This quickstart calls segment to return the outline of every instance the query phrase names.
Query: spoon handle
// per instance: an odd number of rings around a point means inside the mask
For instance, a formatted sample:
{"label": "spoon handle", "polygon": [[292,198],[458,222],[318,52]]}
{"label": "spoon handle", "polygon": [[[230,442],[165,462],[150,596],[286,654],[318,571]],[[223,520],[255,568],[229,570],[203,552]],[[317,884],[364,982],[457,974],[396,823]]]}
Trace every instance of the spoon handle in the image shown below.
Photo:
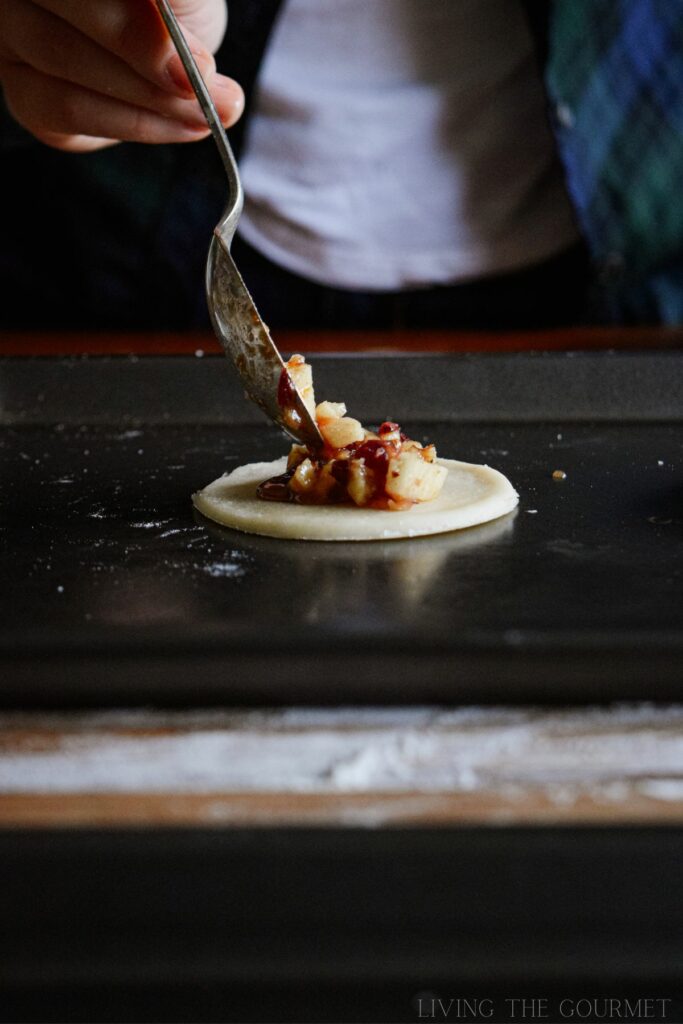
{"label": "spoon handle", "polygon": [[156,0],[157,7],[170,35],[208,124],[218,149],[228,177],[231,206],[236,206],[241,196],[242,190],[236,162],[224,128],[220,121],[215,106],[188,45],[182,30],[168,0]]}

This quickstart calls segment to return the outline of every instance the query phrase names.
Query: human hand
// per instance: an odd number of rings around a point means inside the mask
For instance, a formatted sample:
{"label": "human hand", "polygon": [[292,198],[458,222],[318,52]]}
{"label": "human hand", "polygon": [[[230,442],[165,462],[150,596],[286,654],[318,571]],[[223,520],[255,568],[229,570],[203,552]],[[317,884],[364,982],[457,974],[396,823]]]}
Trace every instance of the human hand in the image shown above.
{"label": "human hand", "polygon": [[[0,0],[0,80],[9,109],[15,119],[43,143],[70,152],[92,151],[123,141],[162,143],[195,141],[209,134],[206,122],[153,0]],[[238,83],[216,72],[212,54],[219,46],[226,26],[226,0],[173,0],[173,6],[223,123],[228,127],[239,118],[245,101]]]}

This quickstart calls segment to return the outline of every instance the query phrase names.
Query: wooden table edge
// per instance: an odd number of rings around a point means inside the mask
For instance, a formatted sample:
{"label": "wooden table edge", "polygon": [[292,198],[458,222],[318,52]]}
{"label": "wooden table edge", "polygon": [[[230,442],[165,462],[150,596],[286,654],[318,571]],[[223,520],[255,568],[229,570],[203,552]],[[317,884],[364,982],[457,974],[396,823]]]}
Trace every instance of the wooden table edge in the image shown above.
{"label": "wooden table edge", "polygon": [[539,791],[530,790],[510,798],[493,792],[461,793],[434,791],[340,793],[320,792],[300,794],[272,792],[154,793],[80,793],[56,794],[22,793],[0,795],[0,829],[167,828],[376,827],[492,827],[669,826],[683,824],[683,802],[659,800],[637,794],[614,803],[585,793],[564,804]]}
{"label": "wooden table edge", "polygon": [[[277,331],[276,342],[284,353],[298,351],[308,353],[353,352],[440,353],[548,351],[613,349],[624,350],[683,349],[683,328],[652,326],[623,328],[606,326],[584,326],[564,329],[525,331],[454,331],[438,330],[354,331]],[[0,331],[0,356],[163,355],[208,355],[222,352],[212,334],[205,331],[177,332],[141,332],[83,331]]]}

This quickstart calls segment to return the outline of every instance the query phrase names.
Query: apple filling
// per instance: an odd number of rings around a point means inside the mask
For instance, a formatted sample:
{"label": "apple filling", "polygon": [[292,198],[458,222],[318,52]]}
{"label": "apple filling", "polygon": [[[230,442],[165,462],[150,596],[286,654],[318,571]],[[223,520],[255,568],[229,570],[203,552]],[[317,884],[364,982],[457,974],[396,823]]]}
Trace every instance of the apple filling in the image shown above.
{"label": "apple filling", "polygon": [[386,510],[403,510],[416,503],[430,501],[439,495],[448,471],[438,463],[434,445],[424,446],[406,436],[395,422],[385,421],[376,432],[365,429],[358,420],[346,415],[346,407],[343,403],[325,402],[315,405],[311,368],[300,355],[294,355],[287,363],[280,382],[279,401],[287,418],[287,399],[291,392],[291,381],[296,387],[317,424],[324,443],[322,448],[314,450],[294,443],[289,454],[286,473],[262,483],[256,493],[264,500],[293,501],[305,504],[347,504]]}

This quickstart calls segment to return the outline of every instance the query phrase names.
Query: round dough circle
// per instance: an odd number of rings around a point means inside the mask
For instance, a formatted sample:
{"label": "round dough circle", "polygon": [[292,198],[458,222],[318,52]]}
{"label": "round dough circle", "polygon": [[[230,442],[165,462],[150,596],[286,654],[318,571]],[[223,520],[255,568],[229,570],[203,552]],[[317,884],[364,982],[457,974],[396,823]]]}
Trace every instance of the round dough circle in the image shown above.
{"label": "round dough circle", "polygon": [[401,539],[448,532],[489,522],[510,512],[518,503],[517,493],[504,475],[490,467],[445,459],[437,461],[449,471],[439,496],[432,501],[415,505],[407,511],[386,511],[342,505],[315,506],[262,500],[256,496],[256,487],[267,479],[285,473],[287,461],[284,457],[273,462],[249,464],[221,477],[193,496],[194,505],[204,515],[215,522],[244,532],[287,539],[327,541],[363,541]]}

